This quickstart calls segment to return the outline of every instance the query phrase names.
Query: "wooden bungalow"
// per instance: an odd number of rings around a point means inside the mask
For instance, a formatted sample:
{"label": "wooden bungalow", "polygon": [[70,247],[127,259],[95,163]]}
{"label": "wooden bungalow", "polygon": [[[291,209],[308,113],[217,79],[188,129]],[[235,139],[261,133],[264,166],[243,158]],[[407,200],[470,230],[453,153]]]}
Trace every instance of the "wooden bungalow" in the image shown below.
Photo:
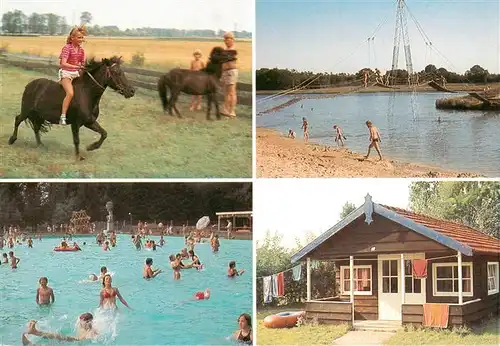
{"label": "wooden bungalow", "polygon": [[[449,327],[467,325],[499,312],[499,276],[500,240],[458,223],[436,219],[401,209],[373,203],[371,196],[367,194],[364,204],[292,256],[292,262],[307,261],[307,288],[306,319],[316,318],[320,323],[347,323],[353,325],[362,320],[392,321],[398,325],[404,324],[429,325],[429,311],[436,306],[445,307],[447,316],[445,325]],[[339,271],[337,278],[341,290],[338,296],[311,300],[311,262],[313,261],[334,261]],[[420,270],[428,273],[415,276],[416,262],[420,264]]]}

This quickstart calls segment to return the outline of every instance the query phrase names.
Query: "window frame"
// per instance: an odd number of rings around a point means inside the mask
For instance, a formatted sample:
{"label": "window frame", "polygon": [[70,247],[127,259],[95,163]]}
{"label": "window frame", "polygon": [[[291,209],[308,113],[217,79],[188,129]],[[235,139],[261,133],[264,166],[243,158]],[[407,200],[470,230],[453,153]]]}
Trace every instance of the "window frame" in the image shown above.
{"label": "window frame", "polygon": [[[458,262],[446,262],[442,263],[432,263],[432,274],[433,296],[454,297],[458,297],[458,292],[437,292],[437,267],[452,267],[452,277],[447,279],[454,281],[455,279],[453,276],[454,267],[457,267],[458,271]],[[463,291],[463,297],[474,297],[474,283],[473,262],[463,262],[462,267],[466,266],[470,267],[471,275],[470,279],[471,281],[471,292],[467,292]],[[456,279],[458,282],[458,277]]]}
{"label": "window frame", "polygon": [[[372,265],[354,265],[353,267],[354,271],[357,269],[369,269],[370,271],[370,279],[367,280],[370,282],[370,291],[360,291],[354,290],[354,295],[373,295],[373,272]],[[344,288],[344,281],[348,279],[344,279],[344,271],[345,269],[350,270],[350,266],[340,266],[340,287],[341,295],[350,295],[352,291],[345,291]],[[354,279],[354,283],[357,280],[361,280],[359,279]]]}
{"label": "window frame", "polygon": [[486,286],[488,289],[488,281],[490,277],[488,275],[488,267],[491,265],[495,266],[495,275],[494,277],[496,286],[495,289],[491,290],[488,290],[488,295],[491,295],[499,293],[500,289],[499,291],[500,272],[499,274],[500,266],[500,262],[487,262],[487,279]]}

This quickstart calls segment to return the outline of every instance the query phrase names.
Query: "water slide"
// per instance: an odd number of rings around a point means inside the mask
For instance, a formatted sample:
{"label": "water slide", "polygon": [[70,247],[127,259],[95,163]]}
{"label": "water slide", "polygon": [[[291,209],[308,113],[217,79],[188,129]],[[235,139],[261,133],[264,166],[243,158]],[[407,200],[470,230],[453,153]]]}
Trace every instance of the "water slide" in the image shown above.
{"label": "water slide", "polygon": [[439,84],[434,81],[430,81],[428,84],[428,85],[437,90],[440,91],[452,93],[456,93],[457,92],[446,88]]}
{"label": "water slide", "polygon": [[474,98],[487,104],[490,104],[491,102],[491,101],[487,99],[483,96],[478,94],[479,93],[473,92],[468,94],[470,95],[470,96]]}

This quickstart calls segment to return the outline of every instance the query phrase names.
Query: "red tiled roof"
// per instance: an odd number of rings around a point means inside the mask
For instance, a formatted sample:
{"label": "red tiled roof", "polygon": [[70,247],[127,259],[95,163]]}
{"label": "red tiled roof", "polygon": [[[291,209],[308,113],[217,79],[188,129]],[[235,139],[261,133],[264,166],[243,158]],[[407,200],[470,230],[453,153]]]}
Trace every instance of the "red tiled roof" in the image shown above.
{"label": "red tiled roof", "polygon": [[423,225],[455,240],[471,247],[475,253],[487,253],[500,254],[500,239],[490,236],[470,227],[452,221],[442,220],[394,207],[383,205],[382,206],[388,209],[419,224]]}

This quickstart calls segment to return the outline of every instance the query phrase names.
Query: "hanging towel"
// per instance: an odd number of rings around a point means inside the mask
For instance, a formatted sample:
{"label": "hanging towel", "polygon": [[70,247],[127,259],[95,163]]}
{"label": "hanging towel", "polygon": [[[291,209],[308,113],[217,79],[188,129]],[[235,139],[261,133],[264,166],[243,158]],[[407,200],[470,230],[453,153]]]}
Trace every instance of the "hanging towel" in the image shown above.
{"label": "hanging towel", "polygon": [[312,261],[311,262],[311,269],[318,269],[320,264],[320,262],[315,260],[314,260]]}
{"label": "hanging towel", "polygon": [[271,303],[272,301],[272,280],[271,276],[265,276],[267,277],[263,277],[263,289],[264,299],[264,303]]}
{"label": "hanging towel", "polygon": [[277,296],[280,297],[284,296],[284,274],[285,273],[281,272],[277,274]]}
{"label": "hanging towel", "polygon": [[448,324],[449,314],[449,304],[423,304],[423,326],[428,327],[434,327],[447,328]]}
{"label": "hanging towel", "polygon": [[278,296],[278,285],[277,276],[278,275],[274,274],[272,276],[272,296],[273,298],[277,298]]}
{"label": "hanging towel", "polygon": [[422,279],[427,278],[427,260],[423,259],[414,259],[413,261],[412,259],[413,269],[413,277],[416,279]]}
{"label": "hanging towel", "polygon": [[302,266],[300,264],[292,268],[293,280],[296,281],[300,281],[301,277],[301,270]]}

